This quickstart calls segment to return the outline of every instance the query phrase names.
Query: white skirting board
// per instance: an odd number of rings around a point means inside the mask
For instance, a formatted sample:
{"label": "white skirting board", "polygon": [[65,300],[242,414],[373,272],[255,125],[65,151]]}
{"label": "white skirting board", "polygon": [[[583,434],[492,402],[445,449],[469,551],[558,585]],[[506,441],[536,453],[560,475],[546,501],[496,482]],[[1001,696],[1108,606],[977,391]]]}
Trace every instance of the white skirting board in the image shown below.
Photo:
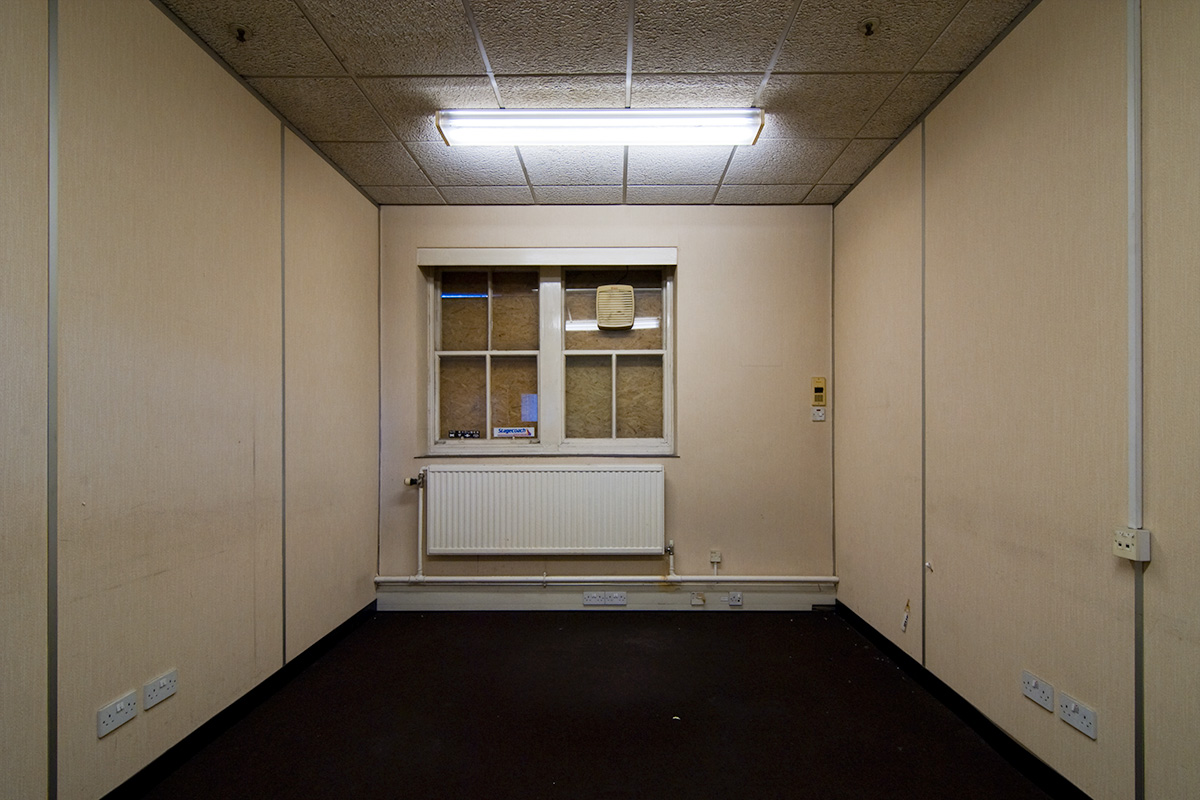
{"label": "white skirting board", "polygon": [[[483,585],[463,586],[441,585],[382,585],[377,588],[377,610],[384,611],[554,610],[582,610],[592,612],[632,610],[725,611],[729,612],[766,611],[809,611],[816,605],[832,605],[836,599],[836,587],[831,584],[708,584],[701,582],[662,584],[623,584],[607,583],[590,585],[508,586]],[[583,606],[583,594],[589,591],[625,591],[626,605]],[[742,606],[730,606],[728,599],[731,592],[742,592]],[[703,593],[704,605],[692,605],[692,593]]]}

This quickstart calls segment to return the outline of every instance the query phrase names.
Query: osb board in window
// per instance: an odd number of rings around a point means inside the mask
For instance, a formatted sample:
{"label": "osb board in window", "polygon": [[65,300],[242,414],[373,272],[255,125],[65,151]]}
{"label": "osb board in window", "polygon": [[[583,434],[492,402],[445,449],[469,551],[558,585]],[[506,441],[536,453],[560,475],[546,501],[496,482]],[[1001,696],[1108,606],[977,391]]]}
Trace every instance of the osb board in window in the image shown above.
{"label": "osb board in window", "polygon": [[441,277],[441,350],[473,350],[478,351],[487,349],[488,284],[486,272],[470,272],[444,271]]}
{"label": "osb board in window", "polygon": [[612,438],[612,385],[611,358],[604,356],[579,356],[567,358],[565,374],[565,430],[567,438]]}
{"label": "osb board in window", "polygon": [[492,335],[491,350],[534,350],[538,348],[539,321],[538,274],[534,271],[496,271],[492,278]]}
{"label": "osb board in window", "polygon": [[447,438],[449,430],[477,430],[482,432],[486,426],[485,399],[486,387],[486,369],[484,357],[443,357],[440,361],[440,389],[439,393],[440,437]]}
{"label": "osb board in window", "polygon": [[663,434],[663,366],[661,356],[618,356],[617,361],[616,384],[616,401],[617,417],[616,434],[618,438],[661,438]]}
{"label": "osb board in window", "polygon": [[536,396],[538,390],[537,357],[516,356],[512,357],[492,357],[491,393],[492,426],[521,426],[534,425],[536,421],[536,400],[531,409],[533,419],[525,419],[522,414],[523,406],[523,396],[532,395]]}
{"label": "osb board in window", "polygon": [[[568,289],[565,294],[566,320],[576,325],[569,325],[565,335],[567,349],[598,350],[654,350],[662,348],[662,288],[635,288],[635,329],[616,331],[601,331],[596,325],[595,287],[584,289]],[[570,330],[581,323],[589,326],[584,330]],[[653,321],[653,327],[639,327]]]}

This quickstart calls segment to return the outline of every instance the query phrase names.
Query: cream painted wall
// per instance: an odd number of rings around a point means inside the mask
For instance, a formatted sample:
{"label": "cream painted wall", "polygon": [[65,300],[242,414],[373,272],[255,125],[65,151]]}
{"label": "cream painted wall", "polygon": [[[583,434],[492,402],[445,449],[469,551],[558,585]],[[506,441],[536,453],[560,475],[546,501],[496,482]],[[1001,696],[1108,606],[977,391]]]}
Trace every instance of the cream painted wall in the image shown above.
{"label": "cream painted wall", "polygon": [[46,496],[47,242],[47,8],[44,0],[14,0],[0,4],[0,104],[6,141],[0,151],[0,302],[0,436],[5,446],[0,465],[0,676],[0,758],[3,762],[0,798],[34,798],[46,795],[47,731],[47,500]]}
{"label": "cream painted wall", "polygon": [[1152,800],[1193,796],[1200,786],[1200,763],[1195,756],[1200,734],[1200,585],[1195,578],[1200,572],[1200,229],[1200,55],[1194,35],[1200,28],[1200,5],[1190,0],[1143,0],[1144,293],[1145,311],[1145,527],[1152,531],[1154,560],[1145,571],[1146,796]]}
{"label": "cream painted wall", "polygon": [[[929,117],[926,123],[927,559],[926,666],[1006,730],[1096,800],[1131,797],[1133,792],[1133,575],[1129,564],[1111,556],[1111,529],[1126,521],[1126,337],[1125,2],[1049,0],[1038,6]],[[1099,738],[1093,742],[1022,696],[1019,684],[1023,668],[1097,710]]]}
{"label": "cream painted wall", "polygon": [[284,143],[285,321],[286,513],[286,657],[294,657],[374,599],[378,540],[379,368],[378,292],[379,270],[379,210],[289,130]]}
{"label": "cream painted wall", "polygon": [[[830,208],[824,207],[383,207],[382,212],[382,412],[381,573],[400,576],[416,571],[416,496],[401,483],[424,463],[426,398],[426,281],[416,265],[417,247],[622,246],[678,246],[676,296],[677,344],[677,458],[666,458],[668,535],[677,545],[676,569],[682,574],[709,572],[708,550],[723,549],[722,571],[731,574],[831,574],[830,426],[809,420],[810,377],[830,375]],[[471,574],[664,574],[665,558],[513,560],[491,559],[427,560],[426,573]]]}
{"label": "cream painted wall", "polygon": [[[59,778],[62,798],[97,796],[116,785],[282,665],[280,160],[279,123],[151,4],[137,0],[103,3],[60,1],[61,149],[60,587]],[[179,694],[98,741],[95,729],[96,709],[172,667],[179,669]],[[137,41],[138,47],[113,47],[114,41]]]}
{"label": "cream painted wall", "polygon": [[[834,348],[837,385],[834,459],[837,573],[842,578],[837,598],[916,659],[922,660],[922,527],[923,523],[922,468],[922,176],[921,129],[910,133],[869,176],[836,207],[834,214]],[[910,608],[907,629],[902,628],[906,605]]]}

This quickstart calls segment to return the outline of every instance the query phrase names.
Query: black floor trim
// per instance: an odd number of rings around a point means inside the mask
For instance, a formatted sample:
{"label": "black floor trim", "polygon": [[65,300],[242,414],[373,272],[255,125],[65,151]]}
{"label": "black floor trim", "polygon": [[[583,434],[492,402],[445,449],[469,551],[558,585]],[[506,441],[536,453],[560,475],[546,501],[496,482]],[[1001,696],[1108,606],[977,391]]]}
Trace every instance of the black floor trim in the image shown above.
{"label": "black floor trim", "polygon": [[376,613],[376,601],[372,602],[234,702],[202,725],[122,784],[105,796],[102,800],[124,800],[143,796],[184,763],[233,726],[339,643],[351,632]]}
{"label": "black floor trim", "polygon": [[1061,800],[1092,800],[1088,795],[1006,733],[964,698],[839,600],[836,604],[836,613],[894,662],[911,678],[971,728],[1019,772],[1048,794]]}

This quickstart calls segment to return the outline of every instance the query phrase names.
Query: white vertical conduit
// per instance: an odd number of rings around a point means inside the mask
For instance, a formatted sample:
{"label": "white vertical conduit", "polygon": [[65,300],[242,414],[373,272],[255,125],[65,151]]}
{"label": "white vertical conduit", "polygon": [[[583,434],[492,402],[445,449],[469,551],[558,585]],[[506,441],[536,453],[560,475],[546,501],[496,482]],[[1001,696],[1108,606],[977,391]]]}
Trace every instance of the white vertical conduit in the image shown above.
{"label": "white vertical conduit", "polygon": [[1139,530],[1143,524],[1143,386],[1142,217],[1141,74],[1140,0],[1129,0],[1127,7],[1127,86],[1128,258],[1128,526]]}

